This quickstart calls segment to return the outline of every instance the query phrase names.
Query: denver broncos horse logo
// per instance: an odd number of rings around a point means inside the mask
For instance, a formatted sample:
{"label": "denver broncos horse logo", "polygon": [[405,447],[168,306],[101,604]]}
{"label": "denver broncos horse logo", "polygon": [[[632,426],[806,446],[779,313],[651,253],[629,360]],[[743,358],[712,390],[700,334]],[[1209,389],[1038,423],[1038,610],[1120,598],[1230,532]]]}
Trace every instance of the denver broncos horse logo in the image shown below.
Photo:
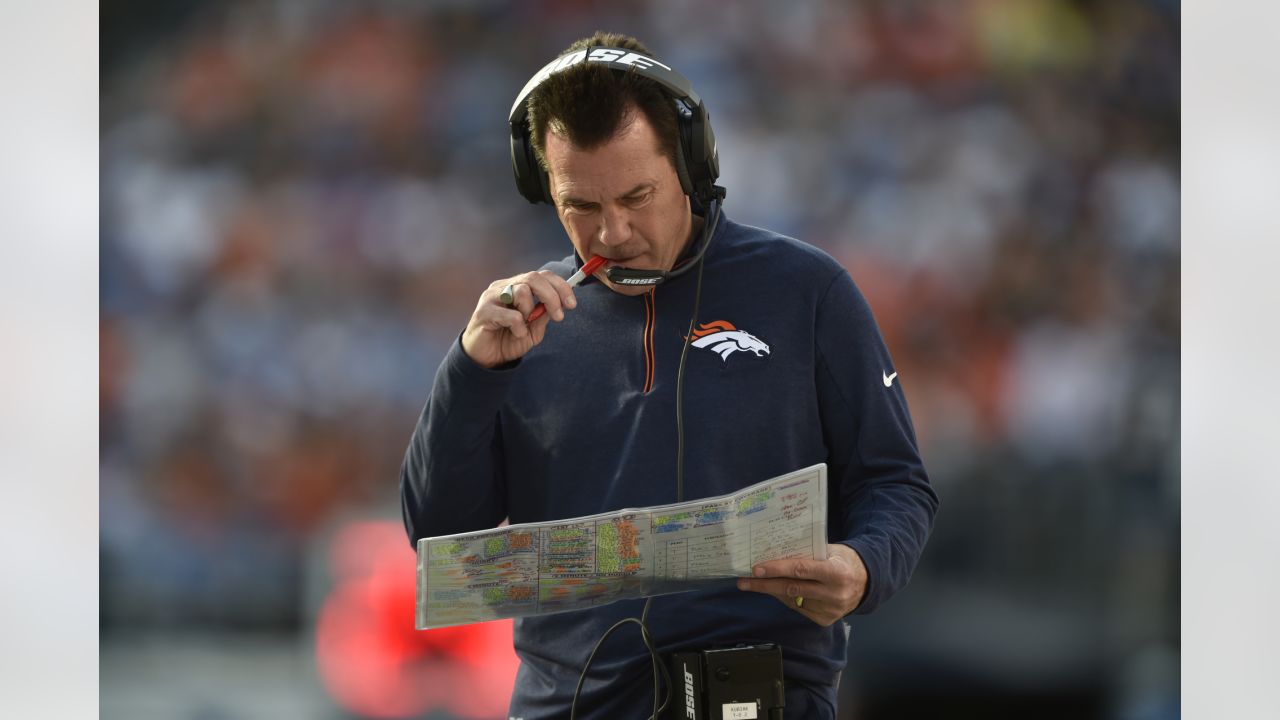
{"label": "denver broncos horse logo", "polygon": [[749,333],[737,329],[732,323],[722,320],[701,324],[693,333],[693,347],[709,349],[719,354],[725,362],[732,353],[740,351],[751,351],[758,357],[769,354],[770,350],[768,345]]}

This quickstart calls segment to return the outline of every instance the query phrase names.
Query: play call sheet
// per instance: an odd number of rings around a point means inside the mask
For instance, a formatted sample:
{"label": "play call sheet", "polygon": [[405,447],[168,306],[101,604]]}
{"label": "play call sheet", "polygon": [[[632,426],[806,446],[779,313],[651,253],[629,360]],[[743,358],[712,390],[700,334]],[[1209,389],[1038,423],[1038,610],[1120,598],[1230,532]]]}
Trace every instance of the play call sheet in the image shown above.
{"label": "play call sheet", "polygon": [[776,559],[802,557],[818,559],[826,558],[826,464],[818,464],[755,484],[729,495],[655,507],[623,510],[580,518],[508,526],[484,531],[421,539],[417,546],[416,628],[423,629],[589,608],[623,599],[687,591],[750,575],[753,564]]}

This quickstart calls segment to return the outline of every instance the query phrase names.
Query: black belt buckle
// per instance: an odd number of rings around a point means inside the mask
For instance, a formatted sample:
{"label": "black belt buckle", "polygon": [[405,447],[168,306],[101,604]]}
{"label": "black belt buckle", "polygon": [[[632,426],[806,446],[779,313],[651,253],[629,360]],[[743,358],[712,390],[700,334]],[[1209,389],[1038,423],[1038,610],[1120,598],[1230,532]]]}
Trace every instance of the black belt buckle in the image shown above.
{"label": "black belt buckle", "polygon": [[782,720],[785,701],[781,647],[775,643],[761,643],[671,654],[670,665],[673,697],[665,717],[669,720]]}

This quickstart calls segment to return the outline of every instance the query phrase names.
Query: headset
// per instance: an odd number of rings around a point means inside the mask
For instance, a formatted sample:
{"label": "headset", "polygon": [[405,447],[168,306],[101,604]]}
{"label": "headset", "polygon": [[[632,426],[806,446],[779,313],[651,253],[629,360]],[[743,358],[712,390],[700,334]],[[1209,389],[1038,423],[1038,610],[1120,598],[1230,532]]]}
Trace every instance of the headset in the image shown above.
{"label": "headset", "polygon": [[599,64],[621,73],[632,72],[657,83],[674,101],[679,131],[677,135],[676,168],[683,191],[706,205],[716,194],[714,183],[719,175],[719,164],[715,139],[704,104],[685,77],[657,59],[622,48],[596,46],[561,55],[547,64],[531,78],[517,96],[509,115],[512,166],[518,190],[529,202],[555,204],[550,194],[548,175],[537,160],[530,134],[527,100],[535,88],[552,75],[583,63]]}
{"label": "headset", "polygon": [[[530,202],[554,204],[550,191],[548,175],[538,161],[531,138],[527,97],[551,75],[584,63],[598,64],[620,73],[633,72],[658,84],[673,101],[677,119],[675,164],[682,191],[710,212],[714,210],[717,222],[721,205],[726,194],[725,189],[714,184],[719,175],[719,163],[715,138],[705,106],[685,77],[657,59],[623,48],[595,46],[564,54],[549,62],[530,79],[517,96],[509,115],[512,168],[518,192]],[[633,269],[620,267],[609,268],[607,275],[613,283],[636,286],[653,286],[678,276],[699,265],[711,239],[711,232],[704,232],[703,242],[695,257],[670,271]],[[714,230],[715,222],[705,225],[706,230]]]}

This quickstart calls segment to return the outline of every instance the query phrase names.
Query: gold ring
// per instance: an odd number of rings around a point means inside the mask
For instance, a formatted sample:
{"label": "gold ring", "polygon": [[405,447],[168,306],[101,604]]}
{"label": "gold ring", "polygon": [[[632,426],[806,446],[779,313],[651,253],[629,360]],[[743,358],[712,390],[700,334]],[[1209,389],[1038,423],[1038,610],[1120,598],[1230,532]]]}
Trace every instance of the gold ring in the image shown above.
{"label": "gold ring", "polygon": [[509,306],[513,305],[514,301],[515,284],[508,284],[500,291],[499,300],[502,304]]}
{"label": "gold ring", "polygon": [[805,598],[802,596],[797,596],[795,599],[795,604],[797,608],[802,608],[804,603]]}

